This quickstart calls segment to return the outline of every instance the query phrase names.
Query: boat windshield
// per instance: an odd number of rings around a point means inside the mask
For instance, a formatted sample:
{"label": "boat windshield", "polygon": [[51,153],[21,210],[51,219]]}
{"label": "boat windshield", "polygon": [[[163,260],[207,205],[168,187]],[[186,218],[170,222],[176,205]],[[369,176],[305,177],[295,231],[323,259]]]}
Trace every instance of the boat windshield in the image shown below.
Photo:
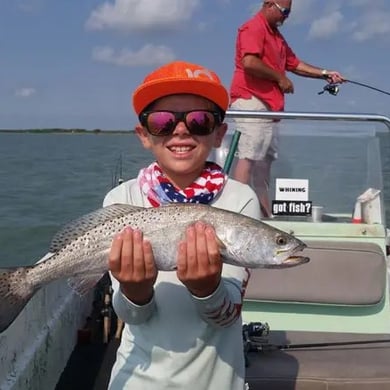
{"label": "boat windshield", "polygon": [[[278,121],[279,135],[278,156],[271,167],[270,197],[272,204],[273,217],[282,220],[313,221],[314,213],[320,212],[322,222],[351,222],[353,215],[357,213],[357,201],[360,214],[366,215],[366,220],[362,223],[378,223],[385,224],[385,192],[389,193],[389,188],[384,188],[384,175],[390,175],[383,168],[390,165],[389,140],[389,130],[386,124],[367,121],[319,120],[300,120],[289,118]],[[216,149],[212,157],[232,175],[237,157],[235,156],[229,168],[226,159],[233,140],[237,120],[243,119],[228,115],[229,130],[221,148]],[[367,217],[367,209],[376,209]],[[255,122],[259,118],[252,118]]]}

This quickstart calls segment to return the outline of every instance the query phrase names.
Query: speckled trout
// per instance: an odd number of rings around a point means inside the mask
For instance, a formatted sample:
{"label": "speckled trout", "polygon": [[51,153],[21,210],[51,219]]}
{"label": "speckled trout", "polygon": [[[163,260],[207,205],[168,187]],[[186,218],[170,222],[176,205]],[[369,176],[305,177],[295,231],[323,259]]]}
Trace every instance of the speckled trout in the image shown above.
{"label": "speckled trout", "polygon": [[223,261],[232,265],[251,268],[273,267],[282,268],[306,263],[309,259],[295,254],[303,250],[306,245],[295,237],[262,222],[236,213],[204,205],[186,204],[177,204],[164,206],[157,208],[145,208],[122,204],[114,204],[85,215],[66,225],[53,237],[48,256],[43,260],[33,265],[0,270],[0,332],[4,331],[13,321],[38,289],[55,280],[66,278],[74,289],[81,294],[91,289],[108,269],[108,256],[113,237],[127,226],[141,230],[152,246],[157,269],[166,271],[175,270],[178,242],[184,238],[185,228],[197,221],[201,221],[211,224],[215,229]]}

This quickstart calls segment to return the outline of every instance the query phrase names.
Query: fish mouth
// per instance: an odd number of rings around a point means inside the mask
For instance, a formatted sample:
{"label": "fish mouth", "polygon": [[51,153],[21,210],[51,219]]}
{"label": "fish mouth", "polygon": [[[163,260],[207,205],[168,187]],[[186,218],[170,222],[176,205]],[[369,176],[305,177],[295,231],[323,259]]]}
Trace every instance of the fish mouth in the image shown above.
{"label": "fish mouth", "polygon": [[310,258],[305,256],[301,256],[291,255],[284,259],[280,262],[275,264],[268,264],[264,266],[264,268],[275,269],[279,269],[290,268],[304,264],[309,262]]}
{"label": "fish mouth", "polygon": [[286,258],[281,264],[282,267],[292,267],[303,264],[308,263],[310,260],[310,258],[305,256],[290,256]]}
{"label": "fish mouth", "polygon": [[291,250],[287,251],[281,251],[282,253],[278,252],[278,256],[281,255],[286,252],[290,252],[290,253],[287,257],[283,259],[279,265],[276,267],[283,268],[293,267],[295,266],[307,263],[310,261],[310,258],[306,256],[299,255],[295,254],[298,252],[302,252],[307,246],[306,244],[302,243],[301,243],[295,247],[291,252]]}

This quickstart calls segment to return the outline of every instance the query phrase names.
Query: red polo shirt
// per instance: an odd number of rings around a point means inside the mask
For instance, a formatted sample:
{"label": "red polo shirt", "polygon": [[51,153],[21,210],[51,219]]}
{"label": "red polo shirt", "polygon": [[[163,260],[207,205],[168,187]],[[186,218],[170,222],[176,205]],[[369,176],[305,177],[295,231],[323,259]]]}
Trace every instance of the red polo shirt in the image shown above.
{"label": "red polo shirt", "polygon": [[236,43],[235,68],[230,91],[231,103],[240,98],[249,99],[254,96],[261,100],[268,106],[271,111],[282,111],[284,108],[284,94],[280,89],[277,83],[273,81],[256,77],[246,73],[245,72],[242,65],[242,59],[247,54],[255,54],[268,66],[281,73],[295,69],[298,65],[300,61],[288,45],[286,41],[280,32],[271,28],[261,12],[259,12],[239,28]]}

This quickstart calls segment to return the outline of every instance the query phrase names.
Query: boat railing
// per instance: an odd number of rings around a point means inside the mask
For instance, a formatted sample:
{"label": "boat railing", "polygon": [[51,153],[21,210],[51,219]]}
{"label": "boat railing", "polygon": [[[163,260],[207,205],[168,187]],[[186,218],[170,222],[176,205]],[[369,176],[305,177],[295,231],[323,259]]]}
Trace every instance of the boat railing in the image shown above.
{"label": "boat railing", "polygon": [[[251,118],[264,119],[274,119],[305,120],[330,121],[368,122],[383,123],[390,131],[390,119],[386,116],[378,114],[363,113],[359,114],[355,113],[340,113],[300,112],[262,111],[240,110],[227,110],[225,117],[227,119],[247,119]],[[232,136],[231,142],[227,152],[226,158],[224,161],[224,169],[228,174],[231,168],[240,137],[240,131],[235,130]]]}
{"label": "boat railing", "polygon": [[361,114],[351,113],[335,113],[303,112],[281,112],[238,110],[228,110],[226,113],[226,118],[253,118],[276,119],[308,120],[350,121],[369,122],[380,122],[386,125],[390,131],[390,118],[383,115],[366,113]]}
{"label": "boat railing", "polygon": [[[341,214],[350,217],[347,209],[353,209],[356,198],[368,189],[373,188],[381,191],[380,200],[382,204],[380,220],[385,221],[384,203],[384,192],[388,190],[383,181],[384,158],[380,157],[381,153],[386,151],[388,141],[380,137],[380,133],[388,134],[390,127],[390,118],[384,115],[368,113],[287,112],[279,112],[240,110],[227,110],[226,115],[226,121],[229,125],[229,134],[223,141],[221,147],[213,151],[213,159],[223,167],[224,171],[229,174],[237,160],[237,147],[241,135],[239,121],[263,119],[279,119],[283,124],[278,128],[282,137],[296,137],[294,143],[290,145],[291,138],[287,138],[289,153],[284,153],[274,171],[275,178],[279,177],[294,178],[294,174],[306,179],[310,179],[312,201],[319,203],[324,206],[324,195],[316,178],[313,174],[317,160],[310,162],[312,169],[307,171],[307,155],[296,152],[300,150],[302,144],[319,149],[323,141],[318,137],[329,136],[328,143],[334,137],[352,137],[356,140],[365,139],[365,141],[356,141],[353,150],[349,149],[349,143],[340,144],[338,138],[334,138],[335,142],[342,146],[338,148],[336,153],[348,152],[340,162],[345,165],[346,172],[351,169],[352,161],[357,161],[360,165],[361,173],[352,178],[343,172],[342,166],[338,166],[338,175],[331,175],[332,180],[328,183],[334,184],[347,182],[343,195],[328,197],[325,203],[329,210],[338,215],[338,221],[341,221]],[[324,168],[331,172],[333,163],[329,162]],[[313,125],[313,123],[323,122],[325,126]],[[298,126],[290,125],[291,121],[298,122]],[[301,125],[304,121],[309,122],[309,126]],[[271,192],[275,190],[273,182],[270,188]],[[317,164],[323,164],[320,157]],[[293,160],[289,160],[289,156],[294,156]],[[309,138],[310,144],[306,143]],[[283,170],[287,168],[287,173]],[[294,153],[298,153],[297,157]]]}

